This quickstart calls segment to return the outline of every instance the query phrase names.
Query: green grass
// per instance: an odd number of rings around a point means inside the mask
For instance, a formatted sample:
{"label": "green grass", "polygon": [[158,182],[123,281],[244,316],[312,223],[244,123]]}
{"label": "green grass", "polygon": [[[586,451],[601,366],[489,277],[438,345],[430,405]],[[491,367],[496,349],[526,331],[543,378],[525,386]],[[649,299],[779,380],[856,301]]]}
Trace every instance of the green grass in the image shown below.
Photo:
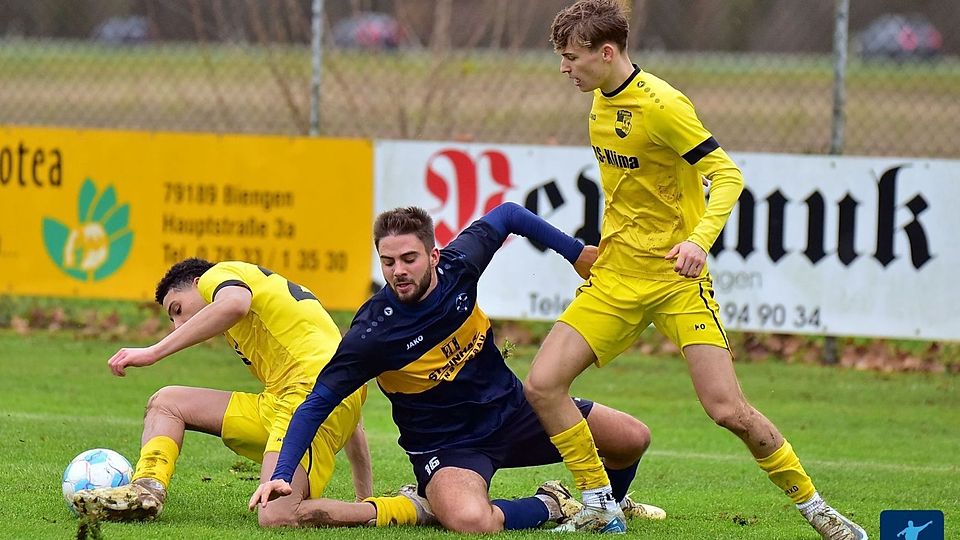
{"label": "green grass", "polygon": [[[793,444],[823,495],[877,538],[880,512],[885,509],[941,509],[946,515],[946,538],[958,538],[960,456],[960,386],[955,375],[907,374],[891,375],[776,363],[738,364],[742,385],[754,403],[781,427]],[[104,363],[120,344],[35,333],[26,337],[0,331],[0,537],[63,538],[73,535],[77,528],[60,495],[59,477],[68,460],[84,449],[109,446],[134,460],[138,454],[143,403],[163,385],[180,384],[256,392],[257,385],[231,351],[221,344],[196,347],[146,369],[132,370],[125,379],[111,377]],[[651,427],[655,440],[633,485],[637,498],[659,504],[671,515],[664,523],[631,522],[627,538],[712,539],[809,539],[816,538],[789,503],[759,472],[740,442],[711,424],[699,407],[681,361],[627,355],[602,370],[592,369],[576,383],[575,392],[635,414]],[[253,465],[233,455],[216,438],[188,433],[168,503],[160,522],[143,524],[103,524],[103,538],[374,538],[430,538],[452,534],[430,529],[408,528],[388,530],[262,531],[244,506],[255,485]],[[364,413],[374,462],[375,492],[386,492],[412,480],[409,464],[395,442],[397,434],[384,397],[373,388]],[[490,492],[497,497],[523,496],[545,479],[570,477],[560,465],[498,473]],[[342,458],[327,494],[339,498],[352,498],[347,466]],[[526,372],[533,350],[521,347],[510,362],[521,376]],[[543,537],[540,532],[506,534],[518,538]]]}

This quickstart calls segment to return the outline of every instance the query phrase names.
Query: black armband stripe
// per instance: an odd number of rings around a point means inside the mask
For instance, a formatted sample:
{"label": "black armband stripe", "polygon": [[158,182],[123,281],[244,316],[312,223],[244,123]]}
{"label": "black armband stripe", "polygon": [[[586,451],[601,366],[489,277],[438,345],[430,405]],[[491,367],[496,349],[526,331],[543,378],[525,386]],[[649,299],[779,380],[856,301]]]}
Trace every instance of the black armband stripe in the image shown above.
{"label": "black armband stripe", "polygon": [[249,286],[244,282],[240,280],[233,279],[231,280],[227,280],[219,284],[215,289],[210,299],[214,301],[216,296],[220,290],[226,287],[233,286],[239,286],[244,288],[252,292]]}
{"label": "black armband stripe", "polygon": [[683,155],[683,159],[691,165],[694,165],[704,157],[714,150],[720,147],[719,144],[715,138],[711,136],[707,139]]}

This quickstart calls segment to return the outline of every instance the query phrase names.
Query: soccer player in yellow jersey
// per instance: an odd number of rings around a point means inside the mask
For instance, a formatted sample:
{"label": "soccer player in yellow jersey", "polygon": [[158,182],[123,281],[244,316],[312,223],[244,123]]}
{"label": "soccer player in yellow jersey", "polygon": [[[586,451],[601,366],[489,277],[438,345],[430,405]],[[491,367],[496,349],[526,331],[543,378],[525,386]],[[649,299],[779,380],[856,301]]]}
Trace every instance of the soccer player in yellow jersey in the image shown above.
{"label": "soccer player in yellow jersey", "polygon": [[[634,342],[650,323],[679,347],[686,360],[695,390],[708,416],[742,440],[762,470],[785,493],[822,537],[834,540],[863,540],[865,532],[822,501],[792,448],[773,423],[750,404],[739,387],[706,263],[707,253],[742,191],[742,174],[698,118],[689,99],[667,83],[630,62],[627,52],[628,22],[623,8],[616,0],[581,0],[559,12],[551,27],[551,40],[561,57],[560,68],[581,91],[594,94],[589,119],[589,135],[599,166],[605,201],[599,253],[590,277],[543,342],[525,382],[525,392],[582,493],[585,509],[562,528],[620,532],[625,530],[621,510],[611,493],[609,477],[597,455],[589,428],[567,398],[571,382],[591,364],[605,365]],[[710,183],[710,201],[705,205],[701,180],[705,177]]]}
{"label": "soccer player in yellow jersey", "polygon": [[[124,376],[127,368],[149,366],[174,353],[222,333],[238,355],[238,366],[245,366],[265,387],[259,394],[170,385],[157,391],[147,402],[140,457],[131,484],[117,488],[79,491],[73,501],[78,513],[118,521],[155,518],[162,510],[186,429],[219,436],[227,447],[236,453],[261,463],[261,479],[271,478],[291,416],[310,391],[320,370],[327,364],[342,339],[338,328],[311,291],[265,268],[243,262],[212,263],[201,259],[187,259],[171,267],[157,286],[156,297],[174,324],[173,332],[149,348],[122,348],[107,362],[114,375]],[[360,413],[366,390],[362,386],[339,404],[311,442],[311,450],[298,466],[293,479],[293,492],[259,513],[259,524],[266,527],[361,524],[377,517],[371,504],[320,499],[334,469],[334,455],[343,447],[351,464],[355,492],[359,500],[372,495],[372,471]]]}

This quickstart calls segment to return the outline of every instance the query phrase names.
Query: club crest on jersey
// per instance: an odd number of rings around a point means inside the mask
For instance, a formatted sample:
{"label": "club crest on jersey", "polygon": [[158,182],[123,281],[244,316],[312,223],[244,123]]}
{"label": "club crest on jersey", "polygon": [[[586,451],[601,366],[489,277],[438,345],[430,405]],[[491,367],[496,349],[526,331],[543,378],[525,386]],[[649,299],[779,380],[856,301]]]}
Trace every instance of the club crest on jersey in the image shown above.
{"label": "club crest on jersey", "polygon": [[466,312],[469,308],[469,296],[465,293],[460,293],[456,299],[456,310],[459,312]]}
{"label": "club crest on jersey", "polygon": [[617,117],[615,125],[615,133],[621,138],[625,138],[630,133],[632,125],[631,123],[632,117],[632,112],[621,109],[617,111]]}

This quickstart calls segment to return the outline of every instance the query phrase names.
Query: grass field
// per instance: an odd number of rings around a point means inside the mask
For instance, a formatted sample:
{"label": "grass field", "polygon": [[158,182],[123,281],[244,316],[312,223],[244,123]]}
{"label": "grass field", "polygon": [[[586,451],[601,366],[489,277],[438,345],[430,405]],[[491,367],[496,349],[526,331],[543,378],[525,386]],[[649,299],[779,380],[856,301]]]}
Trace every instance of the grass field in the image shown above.
{"label": "grass field", "polygon": [[[775,363],[750,363],[737,366],[745,390],[755,404],[785,430],[824,496],[878,538],[879,513],[886,509],[940,509],[946,514],[946,538],[960,537],[959,455],[960,383],[955,375],[908,374],[890,375]],[[60,495],[59,477],[65,464],[78,452],[93,447],[112,447],[134,461],[138,454],[143,405],[150,394],[166,384],[181,384],[256,392],[257,385],[231,351],[221,344],[193,348],[148,369],[135,370],[123,379],[111,377],[104,363],[119,344],[73,339],[63,334],[22,336],[0,331],[0,538],[67,538],[77,528]],[[637,498],[663,506],[671,516],[663,523],[631,522],[627,538],[697,539],[814,539],[813,532],[753,464],[740,442],[713,426],[700,409],[680,360],[630,355],[601,370],[591,370],[577,382],[576,393],[625,410],[646,421],[654,433],[654,442],[633,485]],[[244,506],[256,483],[256,466],[233,455],[214,437],[188,433],[165,513],[157,523],[103,525],[103,538],[361,538],[380,539],[452,536],[431,528],[261,531]],[[386,492],[412,480],[408,462],[398,447],[386,400],[374,388],[364,412],[373,457],[376,492]],[[524,496],[547,478],[570,478],[560,465],[498,473],[490,492],[496,497]],[[352,498],[346,463],[342,460],[327,495],[339,498]],[[533,350],[523,348],[511,363],[520,375],[526,372]],[[504,533],[517,538],[542,537],[542,532]]]}

